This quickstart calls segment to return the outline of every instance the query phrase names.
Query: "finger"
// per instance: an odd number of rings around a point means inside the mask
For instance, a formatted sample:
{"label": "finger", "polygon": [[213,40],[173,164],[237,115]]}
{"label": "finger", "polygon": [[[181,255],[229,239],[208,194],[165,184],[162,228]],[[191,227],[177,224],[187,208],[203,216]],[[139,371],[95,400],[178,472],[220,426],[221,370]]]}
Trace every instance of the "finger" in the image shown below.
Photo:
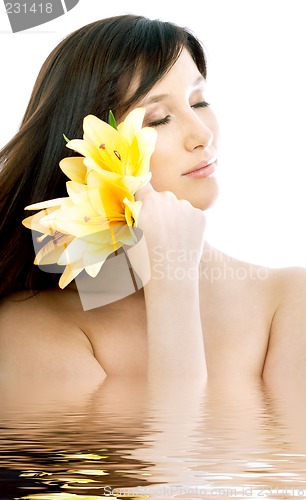
{"label": "finger", "polygon": [[141,201],[147,194],[154,191],[154,189],[151,183],[150,182],[148,183],[135,193],[135,198],[137,201]]}

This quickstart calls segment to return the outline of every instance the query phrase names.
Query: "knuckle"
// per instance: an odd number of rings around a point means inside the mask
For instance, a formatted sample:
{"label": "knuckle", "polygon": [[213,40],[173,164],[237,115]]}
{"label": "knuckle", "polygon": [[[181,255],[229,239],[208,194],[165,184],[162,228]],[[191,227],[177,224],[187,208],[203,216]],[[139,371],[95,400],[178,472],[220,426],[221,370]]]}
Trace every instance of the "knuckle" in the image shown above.
{"label": "knuckle", "polygon": [[172,200],[177,200],[177,198],[173,192],[169,191],[165,191],[161,194],[167,199]]}

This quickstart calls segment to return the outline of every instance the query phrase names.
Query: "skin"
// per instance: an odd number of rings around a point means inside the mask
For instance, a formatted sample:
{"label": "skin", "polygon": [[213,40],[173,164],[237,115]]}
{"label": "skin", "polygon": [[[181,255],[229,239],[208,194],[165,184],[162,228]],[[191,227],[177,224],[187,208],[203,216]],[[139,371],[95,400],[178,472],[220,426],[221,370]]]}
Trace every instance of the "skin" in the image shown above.
{"label": "skin", "polygon": [[218,193],[218,186],[216,176],[212,175],[204,179],[196,179],[189,176],[183,175],[200,162],[208,162],[217,156],[218,139],[219,133],[217,120],[212,109],[206,101],[205,92],[205,81],[197,69],[188,51],[184,50],[174,66],[164,78],[154,86],[140,105],[146,107],[146,114],[144,120],[144,125],[154,124],[168,116],[169,122],[155,126],[158,133],[158,138],[156,148],[151,158],[150,168],[152,172],[152,186],[157,191],[172,191],[178,199],[188,200],[195,207],[205,211],[214,201]]}
{"label": "skin", "polygon": [[[205,86],[195,65],[187,52],[183,51],[178,60],[162,80],[154,86],[141,104],[146,107],[145,125],[155,126],[158,133],[157,145],[151,161],[152,183],[139,192],[138,197],[143,203],[139,224],[145,235],[152,269],[152,279],[143,289],[117,302],[84,312],[75,286],[45,291],[27,300],[27,293],[18,293],[3,302],[0,308],[0,376],[8,380],[21,378],[46,380],[57,379],[63,384],[73,382],[97,387],[107,376],[145,377],[158,382],[167,378],[188,378],[204,381],[235,383],[239,380],[252,381],[262,380],[274,386],[282,385],[284,378],[289,385],[302,384],[306,374],[306,314],[304,305],[306,297],[306,270],[297,268],[276,270],[263,268],[236,260],[209,246],[205,239],[205,209],[214,204],[218,191],[216,174],[201,179],[183,175],[200,162],[207,162],[217,155],[218,125],[211,107],[198,107],[197,103],[205,101]],[[169,115],[170,123],[156,124]],[[178,266],[183,279],[174,275]]]}

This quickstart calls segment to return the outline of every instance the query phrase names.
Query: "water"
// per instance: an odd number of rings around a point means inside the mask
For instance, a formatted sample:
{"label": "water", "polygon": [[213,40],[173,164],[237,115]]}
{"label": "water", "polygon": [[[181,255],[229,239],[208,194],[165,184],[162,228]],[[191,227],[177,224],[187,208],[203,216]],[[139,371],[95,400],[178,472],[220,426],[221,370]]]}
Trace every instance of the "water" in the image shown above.
{"label": "water", "polygon": [[1,415],[0,466],[0,499],[28,499],[45,500],[58,499],[145,498],[157,500],[179,498],[193,499],[226,498],[269,498],[273,499],[306,498],[306,430],[304,422],[306,413],[306,393],[294,387],[269,387],[261,382],[255,383],[233,381],[226,384],[209,384],[203,387],[196,383],[178,382],[174,383],[166,382],[150,386],[136,380],[107,379],[99,388],[69,387],[54,383],[35,384],[29,382],[22,385],[2,382],[0,386]]}

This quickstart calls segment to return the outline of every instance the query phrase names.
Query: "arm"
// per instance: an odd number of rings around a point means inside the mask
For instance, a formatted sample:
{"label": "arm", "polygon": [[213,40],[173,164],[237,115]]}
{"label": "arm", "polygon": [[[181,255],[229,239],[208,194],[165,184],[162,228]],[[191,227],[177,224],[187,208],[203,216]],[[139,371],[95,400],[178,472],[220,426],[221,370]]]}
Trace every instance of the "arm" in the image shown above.
{"label": "arm", "polygon": [[152,273],[149,283],[144,287],[147,315],[148,355],[148,377],[152,379],[163,377],[177,376],[206,378],[206,365],[199,302],[199,277],[198,268],[203,249],[204,239],[205,218],[203,212],[191,206],[189,202],[177,199],[174,194],[168,192],[156,193],[151,186],[146,186],[139,196],[143,203],[139,225],[144,232],[149,253]]}
{"label": "arm", "polygon": [[306,372],[306,269],[300,268],[289,268],[281,271],[275,283],[275,293],[278,293],[280,298],[278,307],[274,315],[271,327],[268,351],[264,368],[263,377],[264,381],[276,385],[283,385],[290,384],[299,385],[305,388]]}
{"label": "arm", "polygon": [[198,285],[195,280],[186,278],[180,281],[176,279],[171,280],[166,278],[157,279],[153,276],[145,289],[145,295],[147,315],[148,355],[148,377],[181,376],[190,376],[203,377],[206,373],[206,369],[201,322],[199,307],[199,298]]}

